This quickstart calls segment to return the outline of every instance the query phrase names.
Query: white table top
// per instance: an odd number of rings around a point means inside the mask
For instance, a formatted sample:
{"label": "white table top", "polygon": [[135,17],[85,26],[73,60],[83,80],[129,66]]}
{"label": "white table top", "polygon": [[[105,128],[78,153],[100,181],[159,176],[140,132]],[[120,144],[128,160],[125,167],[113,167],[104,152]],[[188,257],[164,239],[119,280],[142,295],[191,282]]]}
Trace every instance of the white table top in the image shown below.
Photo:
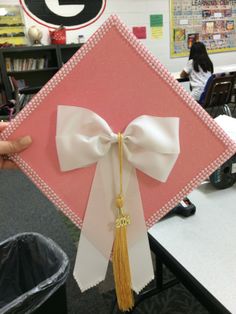
{"label": "white table top", "polygon": [[[236,64],[229,64],[231,65],[226,65],[218,66],[214,67],[214,73],[223,73],[236,72]],[[171,73],[173,77],[177,80],[180,79],[180,73],[183,70],[178,71],[180,72],[174,72]]]}
{"label": "white table top", "polygon": [[183,218],[176,216],[160,221],[148,231],[171,255],[217,299],[232,313],[236,313],[236,184],[231,188],[223,190],[217,190],[208,183],[201,185],[198,189],[192,192],[189,196],[190,200],[196,205],[196,214],[187,218]]}
{"label": "white table top", "polygon": [[214,68],[214,73],[223,73],[223,72],[227,73],[232,72],[236,72],[236,64],[230,64],[232,65],[218,66]]}

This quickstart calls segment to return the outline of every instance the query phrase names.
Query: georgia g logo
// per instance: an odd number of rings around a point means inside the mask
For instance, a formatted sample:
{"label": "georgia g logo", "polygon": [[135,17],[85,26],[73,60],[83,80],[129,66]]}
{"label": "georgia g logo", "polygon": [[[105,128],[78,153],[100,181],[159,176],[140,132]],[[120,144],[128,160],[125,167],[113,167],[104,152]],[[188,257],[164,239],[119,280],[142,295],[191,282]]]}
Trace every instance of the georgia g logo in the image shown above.
{"label": "georgia g logo", "polygon": [[22,6],[27,15],[38,23],[51,28],[56,28],[62,24],[67,30],[73,30],[81,28],[91,24],[99,18],[104,11],[106,4],[106,0],[36,0],[19,0]]}

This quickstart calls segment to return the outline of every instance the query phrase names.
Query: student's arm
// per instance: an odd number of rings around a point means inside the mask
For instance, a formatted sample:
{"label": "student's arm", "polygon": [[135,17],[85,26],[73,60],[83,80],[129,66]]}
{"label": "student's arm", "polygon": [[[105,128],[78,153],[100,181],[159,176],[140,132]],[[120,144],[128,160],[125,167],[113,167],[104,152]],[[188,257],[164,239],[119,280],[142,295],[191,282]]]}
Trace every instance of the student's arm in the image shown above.
{"label": "student's arm", "polygon": [[194,61],[190,60],[189,60],[184,68],[180,74],[181,79],[182,78],[186,78],[190,76],[189,75],[192,69],[192,62]]}

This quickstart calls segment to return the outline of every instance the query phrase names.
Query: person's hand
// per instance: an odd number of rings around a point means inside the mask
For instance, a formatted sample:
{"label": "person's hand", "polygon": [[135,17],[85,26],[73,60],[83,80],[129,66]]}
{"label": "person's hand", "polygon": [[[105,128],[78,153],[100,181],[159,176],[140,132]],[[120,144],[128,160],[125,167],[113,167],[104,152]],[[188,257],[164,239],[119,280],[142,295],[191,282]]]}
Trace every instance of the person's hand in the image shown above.
{"label": "person's hand", "polygon": [[[30,136],[25,136],[12,141],[1,141],[0,139],[0,169],[15,169],[18,167],[17,166],[14,162],[7,158],[7,155],[9,155],[14,153],[18,153],[29,147],[32,141]],[[5,129],[8,124],[7,122],[0,122],[0,132],[1,132]]]}

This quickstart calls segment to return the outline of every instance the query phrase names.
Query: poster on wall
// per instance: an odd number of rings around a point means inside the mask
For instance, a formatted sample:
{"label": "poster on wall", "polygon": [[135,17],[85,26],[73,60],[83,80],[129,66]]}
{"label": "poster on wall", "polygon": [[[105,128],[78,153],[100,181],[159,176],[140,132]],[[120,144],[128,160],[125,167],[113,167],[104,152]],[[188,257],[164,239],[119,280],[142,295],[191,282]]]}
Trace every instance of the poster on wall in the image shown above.
{"label": "poster on wall", "polygon": [[21,7],[16,5],[1,5],[0,10],[0,46],[12,46],[10,45],[17,46],[25,45],[27,44],[27,40],[25,34],[25,27],[21,9]]}
{"label": "poster on wall", "polygon": [[66,30],[73,30],[82,28],[87,26],[95,22],[103,13],[105,9],[106,5],[106,0],[86,0],[82,1],[78,0],[60,0],[56,1],[52,0],[19,0],[22,7],[29,18],[42,25],[52,28],[56,29],[62,24]]}
{"label": "poster on wall", "polygon": [[151,34],[151,38],[154,39],[161,39],[163,36],[163,15],[161,14],[152,14],[154,15],[150,15],[150,20]]}
{"label": "poster on wall", "polygon": [[146,39],[147,37],[146,31],[146,27],[145,26],[142,26],[138,27],[134,27],[132,28],[133,34],[137,37],[135,38],[142,39]]}
{"label": "poster on wall", "polygon": [[195,41],[202,41],[206,46],[209,53],[216,53],[236,50],[236,33],[235,29],[236,13],[236,1],[224,0],[170,0],[171,8],[171,15],[170,19],[171,31],[171,57],[177,57],[188,56],[190,48]]}

